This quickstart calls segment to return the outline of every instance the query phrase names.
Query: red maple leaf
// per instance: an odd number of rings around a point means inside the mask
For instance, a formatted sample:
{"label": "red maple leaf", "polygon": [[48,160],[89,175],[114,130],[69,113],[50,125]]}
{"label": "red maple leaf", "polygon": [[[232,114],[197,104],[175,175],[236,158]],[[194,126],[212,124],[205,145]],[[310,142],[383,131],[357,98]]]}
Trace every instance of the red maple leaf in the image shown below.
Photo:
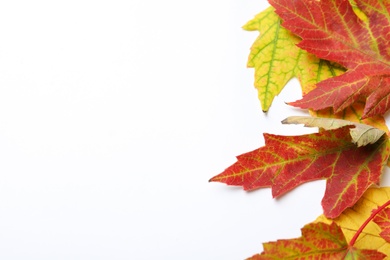
{"label": "red maple leaf", "polygon": [[388,46],[390,39],[390,2],[374,0],[355,0],[358,7],[365,15],[367,19],[360,19],[353,10],[348,0],[323,0],[319,1],[311,0],[269,0],[270,4],[274,6],[276,13],[283,19],[283,26],[302,39],[298,46],[320,58],[338,63],[347,68],[347,72],[339,76],[328,79],[318,83],[316,88],[307,94],[302,99],[290,104],[303,108],[311,108],[315,110],[332,107],[336,113],[344,109],[360,99],[366,99],[366,103],[363,118],[369,117],[379,114],[383,115],[390,107],[390,50]]}
{"label": "red maple leaf", "polygon": [[319,133],[299,136],[281,136],[269,134],[264,134],[265,146],[237,157],[238,161],[223,172],[209,180],[221,182],[231,185],[240,185],[246,190],[251,190],[263,187],[272,187],[272,193],[275,198],[305,182],[321,179],[327,179],[326,190],[322,202],[325,215],[330,218],[338,217],[346,208],[353,206],[368,188],[373,184],[379,183],[382,169],[388,158],[388,143],[386,138],[381,138],[377,143],[359,147],[351,142],[350,126],[348,126],[333,130],[323,131]]}

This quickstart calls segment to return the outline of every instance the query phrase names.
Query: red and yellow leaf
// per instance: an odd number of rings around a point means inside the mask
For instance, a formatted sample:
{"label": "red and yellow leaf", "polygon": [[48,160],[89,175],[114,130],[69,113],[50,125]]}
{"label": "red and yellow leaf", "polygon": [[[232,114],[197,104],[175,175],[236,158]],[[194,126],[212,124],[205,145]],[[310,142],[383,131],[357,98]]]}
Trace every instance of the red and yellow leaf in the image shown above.
{"label": "red and yellow leaf", "polygon": [[389,243],[390,243],[390,208],[386,208],[377,215],[376,216],[374,219],[374,221],[382,230],[380,234],[380,236],[384,239]]}
{"label": "red and yellow leaf", "polygon": [[[329,219],[322,215],[315,221],[322,222],[329,224],[333,222],[340,226],[349,244],[353,238],[366,220],[369,218],[373,211],[385,204],[390,200],[390,187],[382,187],[380,188],[372,188],[368,189],[354,206],[346,210],[338,217],[334,219]],[[386,241],[382,235],[380,235],[385,229],[384,224],[390,220],[384,216],[380,214],[381,220],[373,218],[374,220],[369,222],[367,226],[363,229],[361,234],[358,237],[353,246],[360,249],[375,249],[387,255],[389,260],[390,252],[390,243]],[[374,222],[375,220],[383,222],[383,226],[381,227]],[[388,211],[387,207],[385,210]]]}
{"label": "red and yellow leaf", "polygon": [[338,63],[347,69],[346,73],[320,82],[315,89],[307,94],[302,99],[290,104],[303,108],[310,108],[317,110],[332,107],[336,113],[346,108],[357,101],[362,99],[366,100],[363,117],[368,117],[379,114],[383,115],[390,107],[390,52],[388,46],[390,39],[390,5],[389,1],[363,0],[355,0],[358,8],[368,18],[363,20],[357,16],[348,0],[323,0],[319,1],[305,0],[269,0],[283,21],[283,26],[302,39],[298,46],[320,58]]}
{"label": "red and yellow leaf", "polygon": [[243,186],[244,190],[251,190],[263,187],[271,187],[273,196],[277,197],[305,182],[321,179],[327,179],[325,195],[322,201],[324,213],[327,217],[334,218],[341,214],[343,210],[354,205],[367,189],[373,184],[379,183],[383,167],[389,156],[389,147],[387,138],[382,138],[374,144],[358,147],[352,143],[349,125],[338,129],[325,131],[319,133],[300,136],[281,136],[269,134],[264,134],[265,140],[265,146],[237,157],[238,161],[223,172],[209,180],[221,182],[231,185]]}
{"label": "red and yellow leaf", "polygon": [[280,240],[263,244],[264,250],[261,254],[254,255],[248,260],[260,260],[283,259],[368,259],[376,260],[381,259],[387,256],[375,250],[365,250],[355,248],[349,246],[340,227],[336,223],[327,224],[319,222],[320,223],[311,223],[302,228],[302,237],[294,239],[284,240]]}
{"label": "red and yellow leaf", "polygon": [[243,26],[244,29],[250,31],[259,31],[260,35],[256,40],[252,46],[247,65],[255,70],[255,82],[254,84],[258,91],[258,95],[263,111],[267,111],[271,105],[273,100],[281,91],[290,79],[294,77],[298,78],[301,84],[304,94],[312,89],[316,83],[322,80],[342,74],[345,70],[340,65],[324,60],[319,60],[316,56],[301,49],[296,46],[300,39],[281,26],[281,20],[275,13],[273,7],[269,7]]}

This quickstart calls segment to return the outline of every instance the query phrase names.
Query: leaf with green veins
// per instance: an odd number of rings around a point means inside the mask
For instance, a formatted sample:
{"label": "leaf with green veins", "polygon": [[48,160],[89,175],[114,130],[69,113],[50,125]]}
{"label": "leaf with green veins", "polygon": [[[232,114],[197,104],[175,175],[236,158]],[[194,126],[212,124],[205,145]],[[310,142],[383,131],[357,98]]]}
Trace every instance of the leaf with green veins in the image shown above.
{"label": "leaf with green veins", "polygon": [[258,95],[263,111],[267,112],[273,100],[281,91],[290,79],[294,77],[298,78],[302,87],[303,93],[306,93],[313,89],[316,83],[325,79],[342,74],[344,70],[340,65],[319,59],[315,56],[301,49],[296,46],[300,39],[281,26],[281,19],[275,14],[274,8],[270,7],[259,14],[252,20],[242,27],[249,31],[259,31],[260,35],[256,40],[252,46],[247,65],[255,70],[255,86],[258,91]]}
{"label": "leaf with green veins", "polygon": [[347,70],[344,74],[319,82],[316,88],[305,95],[302,99],[289,104],[303,108],[310,108],[316,110],[332,107],[335,112],[341,111],[359,100],[365,99],[366,103],[363,117],[365,118],[384,113],[390,109],[390,54],[388,46],[390,39],[390,6],[388,1],[366,0],[354,0],[358,8],[367,18],[361,19],[348,1],[344,0],[324,0],[318,1],[298,0],[294,1],[286,0],[270,0],[270,4],[274,6],[277,13],[283,21],[283,26],[302,39],[297,46],[321,58],[332,61],[344,66]]}
{"label": "leaf with green veins", "polygon": [[312,117],[304,116],[293,116],[289,117],[282,121],[283,124],[303,124],[307,127],[318,127],[327,130],[337,129],[338,128],[349,125],[354,127],[350,129],[350,134],[352,138],[352,142],[357,144],[358,147],[376,143],[386,132],[377,128],[364,124],[351,122],[346,120],[341,119],[327,118]]}
{"label": "leaf with green veins", "polygon": [[320,223],[312,223],[308,224],[301,229],[303,235],[299,238],[280,240],[263,244],[264,250],[261,254],[257,254],[247,259],[249,260],[295,259],[357,259],[376,260],[383,259],[387,256],[377,250],[359,249],[349,246],[340,227],[336,223],[327,224],[319,222]]}
{"label": "leaf with green veins", "polygon": [[374,144],[358,147],[353,143],[350,134],[351,125],[333,130],[326,130],[319,133],[299,136],[283,136],[264,134],[265,140],[265,146],[237,157],[237,162],[209,181],[222,182],[231,185],[243,186],[244,190],[252,190],[263,187],[271,187],[273,196],[278,197],[301,184],[310,181],[321,179],[327,179],[326,191],[322,203],[325,215],[331,218],[335,218],[346,208],[353,206],[356,202],[371,185],[379,183],[383,167],[389,157],[389,143],[386,135]]}

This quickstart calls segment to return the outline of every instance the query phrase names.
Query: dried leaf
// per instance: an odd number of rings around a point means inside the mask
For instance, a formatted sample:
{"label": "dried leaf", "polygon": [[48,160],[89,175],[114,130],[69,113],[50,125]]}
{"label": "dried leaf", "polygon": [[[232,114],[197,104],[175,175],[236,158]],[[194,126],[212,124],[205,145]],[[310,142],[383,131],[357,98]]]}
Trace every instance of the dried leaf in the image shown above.
{"label": "dried leaf", "polygon": [[358,147],[367,145],[368,144],[373,144],[379,140],[385,133],[385,131],[379,129],[365,124],[356,123],[349,121],[341,119],[312,117],[302,116],[292,116],[294,117],[289,117],[282,121],[282,123],[287,124],[303,124],[308,127],[319,127],[328,130],[336,129],[345,126],[355,126],[352,128],[350,128],[350,134],[352,138],[352,142],[357,144]]}

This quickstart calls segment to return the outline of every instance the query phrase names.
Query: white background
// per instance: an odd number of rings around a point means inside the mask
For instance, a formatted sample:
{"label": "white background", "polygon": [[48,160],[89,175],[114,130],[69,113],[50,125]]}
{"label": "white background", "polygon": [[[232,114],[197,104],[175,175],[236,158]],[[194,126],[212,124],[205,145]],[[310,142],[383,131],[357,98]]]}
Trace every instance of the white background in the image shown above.
{"label": "white background", "polygon": [[301,90],[294,80],[276,100],[268,115],[262,114],[253,83],[253,70],[245,68],[250,46],[257,36],[257,32],[245,32],[240,27],[269,5],[264,0],[200,0],[196,1],[160,0],[96,0],[38,1],[0,1],[0,259],[195,259],[242,259],[262,251],[262,242],[299,236],[301,227],[323,213],[320,204],[325,185],[322,181],[305,184],[278,200],[273,200],[269,189],[248,192],[219,183],[208,183],[209,179],[235,162],[235,156],[263,145],[262,132],[281,134],[296,134],[311,131],[300,126],[282,126],[279,122],[287,116],[300,114],[299,110],[289,108],[284,102],[299,99]]}

